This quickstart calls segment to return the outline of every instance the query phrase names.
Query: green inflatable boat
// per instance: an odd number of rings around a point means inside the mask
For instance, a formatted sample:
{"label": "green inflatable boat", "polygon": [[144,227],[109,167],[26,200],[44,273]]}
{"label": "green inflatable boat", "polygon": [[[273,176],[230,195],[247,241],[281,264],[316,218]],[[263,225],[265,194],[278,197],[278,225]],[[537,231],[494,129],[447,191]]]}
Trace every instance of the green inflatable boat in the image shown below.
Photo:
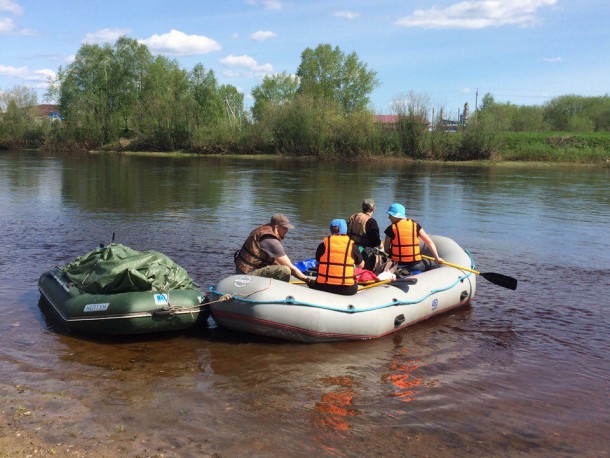
{"label": "green inflatable boat", "polygon": [[201,292],[185,270],[163,254],[153,251],[137,251],[120,244],[112,243],[107,246],[102,246],[78,258],[62,268],[56,267],[42,274],[38,283],[43,302],[47,303],[63,324],[71,331],[90,334],[137,334],[184,330],[206,321],[208,316],[205,294]]}

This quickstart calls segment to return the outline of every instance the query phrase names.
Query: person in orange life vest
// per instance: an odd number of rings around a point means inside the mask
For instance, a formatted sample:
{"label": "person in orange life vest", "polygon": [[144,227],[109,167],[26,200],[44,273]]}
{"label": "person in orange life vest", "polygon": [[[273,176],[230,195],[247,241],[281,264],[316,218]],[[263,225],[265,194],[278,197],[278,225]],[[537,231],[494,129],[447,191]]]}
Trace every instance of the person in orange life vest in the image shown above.
{"label": "person in orange life vest", "polygon": [[362,203],[362,212],[351,215],[347,224],[349,237],[359,246],[363,248],[377,248],[381,247],[381,242],[378,223],[372,216],[375,209],[375,203],[373,199],[365,199]]}
{"label": "person in orange life vest", "polygon": [[358,285],[354,277],[354,266],[362,268],[365,263],[357,246],[347,235],[347,222],[343,219],[335,219],[330,224],[330,236],[326,237],[316,250],[316,259],[318,263],[318,274],[315,283],[308,285],[313,289],[325,291],[343,295],[352,295],[357,293]]}
{"label": "person in orange life vest", "polygon": [[432,263],[423,259],[420,252],[420,239],[423,241],[433,254],[436,263],[442,264],[443,260],[438,254],[435,244],[429,236],[418,223],[407,218],[405,208],[402,204],[394,203],[388,208],[388,213],[391,224],[385,230],[384,250],[389,253],[392,260],[397,263],[399,268],[405,268],[411,271],[419,270],[423,271],[432,267]]}
{"label": "person in orange life vest", "polygon": [[269,224],[262,225],[252,231],[240,250],[235,256],[236,273],[273,278],[288,282],[291,274],[310,285],[314,280],[303,274],[291,261],[284,251],[283,241],[289,229],[295,228],[284,214],[278,213],[272,216]]}

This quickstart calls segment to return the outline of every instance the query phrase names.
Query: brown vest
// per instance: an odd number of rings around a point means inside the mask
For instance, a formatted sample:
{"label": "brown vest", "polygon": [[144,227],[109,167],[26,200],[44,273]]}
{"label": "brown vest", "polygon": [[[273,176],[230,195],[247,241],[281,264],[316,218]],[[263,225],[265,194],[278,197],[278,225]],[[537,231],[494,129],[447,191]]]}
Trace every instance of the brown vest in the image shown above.
{"label": "brown vest", "polygon": [[368,246],[368,240],[366,236],[366,224],[371,217],[371,214],[362,213],[353,214],[349,219],[348,226],[348,234],[351,239],[358,245],[363,246]]}
{"label": "brown vest", "polygon": [[270,225],[265,224],[252,231],[235,258],[236,267],[244,273],[248,273],[254,270],[273,264],[275,258],[272,258],[260,248],[260,241],[262,237],[270,235],[279,240],[273,229]]}

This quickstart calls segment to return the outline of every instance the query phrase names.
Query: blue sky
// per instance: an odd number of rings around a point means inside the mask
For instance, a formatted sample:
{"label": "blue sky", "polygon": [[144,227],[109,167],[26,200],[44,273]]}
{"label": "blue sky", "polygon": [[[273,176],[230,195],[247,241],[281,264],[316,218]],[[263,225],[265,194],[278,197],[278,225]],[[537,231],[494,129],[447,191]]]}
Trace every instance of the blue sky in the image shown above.
{"label": "blue sky", "polygon": [[83,42],[112,43],[122,34],[143,41],[153,53],[177,59],[182,68],[190,70],[197,62],[214,71],[220,83],[232,84],[246,95],[246,104],[251,104],[250,91],[267,74],[297,71],[302,50],[323,43],[339,46],[346,54],[354,50],[363,62],[376,72],[381,84],[371,95],[373,110],[380,114],[392,114],[392,101],[410,92],[429,97],[432,105],[457,113],[467,101],[471,108],[487,93],[494,95],[496,101],[525,105],[541,104],[563,94],[602,95],[610,93],[610,3],[606,0],[367,0],[336,1],[302,0],[103,0],[0,0],[0,90],[8,90],[17,85],[28,84],[44,94],[47,78],[69,63]]}

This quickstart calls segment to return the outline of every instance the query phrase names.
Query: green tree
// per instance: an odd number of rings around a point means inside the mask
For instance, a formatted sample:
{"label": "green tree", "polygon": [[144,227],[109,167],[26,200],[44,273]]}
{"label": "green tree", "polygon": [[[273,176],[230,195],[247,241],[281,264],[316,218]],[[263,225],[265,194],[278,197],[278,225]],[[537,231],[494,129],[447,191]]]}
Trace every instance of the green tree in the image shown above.
{"label": "green tree", "polygon": [[264,76],[262,83],[252,89],[251,94],[254,99],[252,110],[253,118],[257,121],[261,121],[266,111],[272,109],[294,99],[296,95],[298,87],[298,79],[291,75],[284,72],[270,76],[268,75]]}
{"label": "green tree", "polygon": [[112,101],[113,107],[118,113],[123,120],[125,131],[129,130],[129,120],[135,116],[137,105],[141,100],[141,93],[143,80],[150,67],[153,57],[146,46],[137,42],[136,40],[123,36],[118,39],[114,46],[113,59],[113,84],[112,89],[114,93],[112,97]]}
{"label": "green tree", "polygon": [[416,94],[410,91],[407,95],[394,99],[393,104],[393,109],[398,115],[397,129],[401,142],[403,152],[409,156],[417,158],[424,158],[426,155],[426,135],[428,131],[428,114],[430,107],[430,101],[428,96],[421,94]]}
{"label": "green tree", "polygon": [[357,54],[353,52],[346,56],[337,46],[333,49],[330,44],[320,44],[314,49],[308,48],[304,50],[301,56],[301,62],[297,70],[297,75],[299,79],[299,93],[313,97],[316,100],[324,100],[336,102],[344,114],[365,109],[369,102],[369,95],[379,83],[375,71],[367,69],[367,65],[359,60]]}
{"label": "green tree", "polygon": [[215,125],[222,119],[225,112],[223,99],[219,91],[218,83],[213,70],[206,71],[202,64],[198,63],[193,69],[190,75],[190,83],[192,92],[198,108],[196,114],[196,120],[197,126],[204,125]]}
{"label": "green tree", "polygon": [[39,146],[44,140],[45,129],[49,126],[42,121],[36,119],[37,114],[36,110],[37,100],[37,95],[33,88],[26,85],[18,85],[5,92],[0,91],[0,145],[16,147],[31,146]]}
{"label": "green tree", "polygon": [[232,124],[240,125],[245,113],[244,108],[244,94],[238,91],[236,87],[228,84],[224,85],[221,85],[219,89],[219,94],[224,103],[226,116],[230,120]]}
{"label": "green tree", "polygon": [[142,103],[139,114],[141,129],[147,147],[163,151],[168,151],[180,148],[187,148],[191,146],[191,120],[196,103],[190,90],[191,82],[189,73],[179,67],[178,62],[158,55],[153,61],[147,74],[143,81],[142,96]]}
{"label": "green tree", "polygon": [[66,69],[59,72],[60,81],[59,98],[62,113],[66,119],[70,120],[71,128],[79,130],[77,137],[82,141],[86,140],[87,146],[98,146],[108,141],[111,137],[114,121],[120,119],[113,109],[112,96],[114,92],[113,87],[113,49],[107,44],[102,47],[96,44],[84,43],[77,53],[74,60]]}

